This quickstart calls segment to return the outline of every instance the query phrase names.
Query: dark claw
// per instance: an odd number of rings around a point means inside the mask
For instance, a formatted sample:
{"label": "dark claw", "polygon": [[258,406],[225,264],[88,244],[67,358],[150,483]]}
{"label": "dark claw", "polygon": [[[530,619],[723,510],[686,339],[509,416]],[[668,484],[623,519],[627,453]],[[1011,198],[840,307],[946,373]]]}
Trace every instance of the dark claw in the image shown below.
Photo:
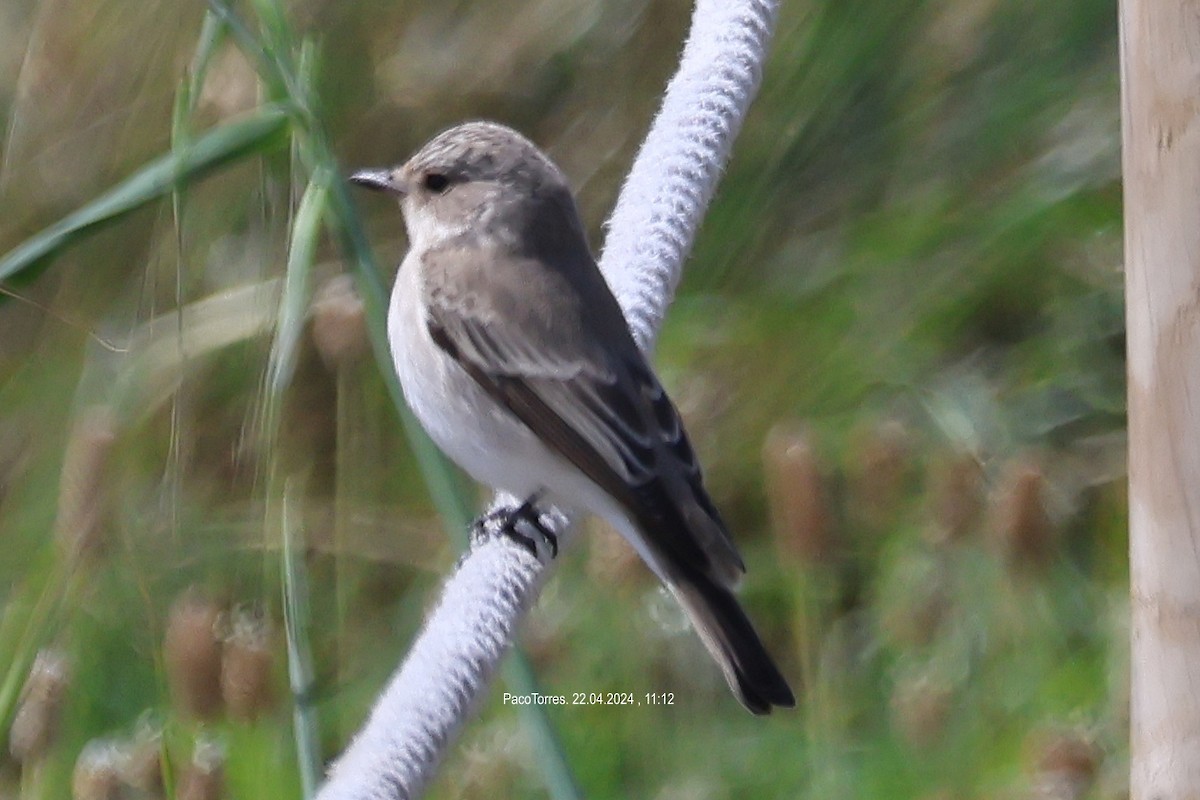
{"label": "dark claw", "polygon": [[519,545],[525,548],[534,558],[539,558],[536,543],[533,538],[524,534],[519,531],[513,525],[506,525],[503,529],[503,533]]}
{"label": "dark claw", "polygon": [[[535,498],[529,498],[512,512],[512,524],[506,526],[506,530],[510,529],[513,534],[522,538],[532,546],[533,544],[530,538],[518,533],[515,529],[515,521],[523,520],[537,530],[550,546],[552,559],[558,556],[558,540],[556,535],[542,523],[540,517],[533,504]],[[533,555],[537,555],[535,547]]]}

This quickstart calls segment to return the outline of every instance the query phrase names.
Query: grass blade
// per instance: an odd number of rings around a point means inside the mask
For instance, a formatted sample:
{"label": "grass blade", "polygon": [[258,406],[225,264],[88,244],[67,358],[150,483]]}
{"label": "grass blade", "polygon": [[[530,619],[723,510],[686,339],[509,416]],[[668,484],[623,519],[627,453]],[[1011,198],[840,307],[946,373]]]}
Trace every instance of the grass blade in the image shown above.
{"label": "grass blade", "polygon": [[288,127],[289,115],[285,106],[263,106],[250,117],[213,129],[198,138],[182,153],[169,153],[151,162],[109,191],[35,235],[0,258],[0,281],[8,280],[38,267],[76,241],[93,233],[102,226],[168,193],[180,181],[193,180],[244,156],[273,149],[282,143],[281,135]]}
{"label": "grass blade", "polygon": [[218,48],[224,41],[228,31],[225,21],[210,9],[205,15],[196,49],[189,68],[188,93],[191,100],[188,111],[193,111],[195,101],[200,95],[213,56]]}
{"label": "grass blade", "polygon": [[310,299],[310,277],[322,221],[327,205],[328,177],[318,174],[309,184],[301,200],[293,225],[283,292],[280,300],[278,321],[268,367],[268,387],[276,401],[290,382],[294,372],[298,348]]}
{"label": "grass blade", "polygon": [[306,800],[314,796],[322,774],[319,740],[319,727],[313,700],[315,677],[309,633],[310,624],[308,583],[300,531],[299,510],[293,508],[298,490],[295,479],[287,479],[285,483],[281,505],[280,522],[282,537],[282,564],[284,623],[288,657],[288,674],[293,701],[294,737],[303,795]]}

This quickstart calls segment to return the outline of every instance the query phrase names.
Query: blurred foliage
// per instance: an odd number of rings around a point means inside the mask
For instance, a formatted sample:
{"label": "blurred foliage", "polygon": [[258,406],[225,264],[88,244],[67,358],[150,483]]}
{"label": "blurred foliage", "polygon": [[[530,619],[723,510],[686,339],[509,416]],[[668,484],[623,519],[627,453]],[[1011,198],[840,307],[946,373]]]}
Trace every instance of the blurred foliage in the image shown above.
{"label": "blurred foliage", "polygon": [[[675,609],[611,533],[597,529],[559,564],[524,638],[546,692],[674,692],[674,706],[554,708],[549,713],[582,789],[591,797],[1123,797],[1127,708],[1123,343],[1115,8],[1110,3],[971,0],[803,0],[785,4],[763,85],[688,267],[656,356],[750,567],[742,595],[802,696],[798,711],[754,720],[737,706]],[[135,785],[131,764],[153,762],[165,796],[196,796],[220,782],[229,797],[300,797],[291,708],[298,695],[325,759],[337,753],[359,724],[455,558],[423,478],[366,342],[379,298],[338,289],[337,274],[370,269],[354,252],[356,220],[329,153],[348,168],[397,162],[446,124],[482,116],[515,125],[543,145],[571,176],[597,247],[606,215],[674,66],[691,8],[680,0],[357,3],[291,2],[286,25],[265,1],[233,6],[247,30],[222,29],[199,5],[163,0],[8,0],[0,6],[0,254],[37,256],[5,275],[0,302],[0,797],[64,797],[111,779]],[[498,689],[442,772],[433,797],[542,797],[541,747]],[[288,696],[283,634],[267,634],[229,666],[235,619],[282,631],[284,568],[305,581],[314,684]],[[394,206],[358,198],[379,261],[396,263],[405,245]],[[39,650],[67,663],[65,687],[36,675]],[[86,213],[48,242],[34,236],[80,209]],[[201,174],[188,166],[223,154],[222,168]],[[274,692],[244,703],[260,683]]]}

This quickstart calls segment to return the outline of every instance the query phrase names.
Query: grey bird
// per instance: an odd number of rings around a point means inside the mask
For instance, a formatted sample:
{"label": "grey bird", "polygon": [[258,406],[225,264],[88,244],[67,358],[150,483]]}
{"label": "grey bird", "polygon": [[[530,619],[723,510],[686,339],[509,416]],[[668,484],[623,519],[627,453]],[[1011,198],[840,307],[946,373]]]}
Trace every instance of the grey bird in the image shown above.
{"label": "grey bird", "polygon": [[700,468],[678,413],[632,337],[621,310],[591,255],[566,176],[533,144],[512,129],[493,123],[469,122],[440,133],[397,169],[357,171],[352,182],[399,196],[410,245],[396,278],[389,309],[388,334],[395,366],[409,406],[439,447],[476,480],[534,503],[543,502],[593,513],[612,523],[677,598],[741,704],[755,714],[768,714],[773,706],[794,706],[794,695],[731,591],[746,568],[703,485]]}

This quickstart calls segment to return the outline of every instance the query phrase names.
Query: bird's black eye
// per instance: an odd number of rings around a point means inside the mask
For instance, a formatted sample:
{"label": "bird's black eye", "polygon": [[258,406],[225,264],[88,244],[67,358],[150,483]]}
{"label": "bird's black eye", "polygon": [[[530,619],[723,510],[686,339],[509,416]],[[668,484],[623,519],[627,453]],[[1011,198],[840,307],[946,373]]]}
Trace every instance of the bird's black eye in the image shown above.
{"label": "bird's black eye", "polygon": [[423,184],[426,189],[436,192],[442,192],[448,187],[450,182],[448,177],[444,174],[431,172],[426,174],[423,180]]}

